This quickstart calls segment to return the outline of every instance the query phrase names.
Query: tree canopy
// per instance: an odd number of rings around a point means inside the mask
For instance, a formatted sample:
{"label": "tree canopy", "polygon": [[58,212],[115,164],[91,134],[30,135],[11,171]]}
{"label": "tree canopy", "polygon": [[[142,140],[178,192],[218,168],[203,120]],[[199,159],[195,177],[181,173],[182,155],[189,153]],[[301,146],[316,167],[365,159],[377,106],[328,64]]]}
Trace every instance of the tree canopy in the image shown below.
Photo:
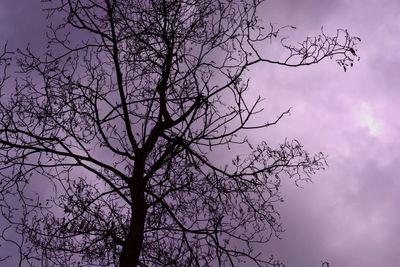
{"label": "tree canopy", "polygon": [[[3,240],[10,241],[19,248],[19,260],[22,265],[65,266],[238,266],[245,261],[254,266],[282,266],[280,262],[256,249],[257,245],[267,242],[283,230],[274,204],[282,199],[279,192],[282,177],[292,178],[295,182],[305,179],[326,166],[323,153],[311,155],[295,140],[285,140],[279,147],[270,147],[266,141],[254,146],[246,136],[247,131],[270,127],[277,123],[289,110],[278,115],[276,120],[253,124],[252,116],[262,111],[261,97],[252,102],[246,99],[245,94],[250,88],[247,72],[253,65],[266,63],[295,67],[315,64],[327,58],[335,60],[345,71],[357,58],[355,47],[360,38],[350,36],[346,30],[339,29],[333,37],[323,33],[295,45],[289,45],[280,32],[292,30],[292,26],[277,27],[263,23],[256,14],[263,0],[145,0],[60,0],[47,3],[46,13],[53,20],[47,32],[48,46],[44,54],[38,55],[29,48],[12,52],[6,46],[0,60],[2,68],[0,114],[0,209],[9,226],[2,233]],[[211,153],[215,150],[225,151],[232,146],[242,152],[228,161],[219,160]],[[286,58],[266,58],[268,44],[280,42]],[[19,73],[10,73],[9,68],[14,61]],[[21,238],[10,240],[9,232],[20,234]],[[15,84],[9,81],[15,75]]]}

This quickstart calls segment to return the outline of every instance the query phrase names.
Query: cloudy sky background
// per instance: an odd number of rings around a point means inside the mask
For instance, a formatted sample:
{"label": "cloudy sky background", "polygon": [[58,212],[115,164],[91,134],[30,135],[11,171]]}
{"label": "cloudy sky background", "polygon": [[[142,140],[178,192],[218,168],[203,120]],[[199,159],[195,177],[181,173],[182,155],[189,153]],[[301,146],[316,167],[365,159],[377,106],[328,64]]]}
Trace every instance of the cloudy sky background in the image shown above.
{"label": "cloudy sky background", "polygon": [[[266,130],[253,132],[249,135],[254,142],[262,140],[281,141],[285,138],[296,138],[309,150],[315,152],[322,151],[328,155],[329,169],[314,176],[314,184],[305,184],[303,189],[296,188],[291,182],[284,184],[283,193],[286,200],[280,207],[281,214],[286,230],[281,241],[273,242],[265,248],[266,253],[273,253],[290,267],[312,267],[321,265],[321,260],[329,261],[332,267],[374,267],[378,266],[393,267],[400,266],[400,217],[398,205],[400,196],[400,182],[398,172],[400,164],[400,122],[398,118],[400,94],[398,89],[400,82],[400,0],[268,0],[259,14],[266,24],[270,22],[280,25],[295,25],[298,30],[283,32],[294,42],[319,33],[322,25],[326,34],[334,34],[337,28],[347,28],[350,33],[363,39],[358,49],[362,60],[346,73],[333,61],[328,60],[315,66],[291,69],[272,65],[257,65],[250,73],[254,96],[258,93],[264,97],[265,116],[273,119],[281,112],[292,106],[291,116],[285,117],[278,126]],[[35,46],[44,44],[44,14],[40,11],[43,4],[38,0],[1,0],[0,5],[0,38],[1,44],[8,40],[10,47],[24,47],[28,42]]]}
{"label": "cloudy sky background", "polygon": [[[345,73],[332,61],[301,69],[286,69],[274,66],[259,67],[254,72],[254,84],[263,93],[263,85],[271,111],[293,106],[291,115],[278,126],[270,130],[275,137],[298,138],[308,149],[328,153],[329,170],[315,175],[313,184],[304,185],[304,189],[300,190],[289,184],[285,185],[284,194],[287,199],[281,209],[282,218],[287,230],[281,241],[274,244],[276,253],[290,266],[316,266],[318,260],[327,260],[334,266],[350,267],[399,266],[400,258],[400,219],[399,210],[400,184],[398,172],[400,155],[399,136],[400,125],[398,117],[400,94],[398,87],[400,79],[399,71],[400,1],[370,1],[280,0],[267,3],[265,18],[274,22],[291,24],[298,27],[296,37],[316,33],[324,25],[324,31],[334,33],[336,28],[347,28],[350,33],[363,39],[358,49],[361,60],[354,68]],[[265,137],[259,132],[260,138]]]}

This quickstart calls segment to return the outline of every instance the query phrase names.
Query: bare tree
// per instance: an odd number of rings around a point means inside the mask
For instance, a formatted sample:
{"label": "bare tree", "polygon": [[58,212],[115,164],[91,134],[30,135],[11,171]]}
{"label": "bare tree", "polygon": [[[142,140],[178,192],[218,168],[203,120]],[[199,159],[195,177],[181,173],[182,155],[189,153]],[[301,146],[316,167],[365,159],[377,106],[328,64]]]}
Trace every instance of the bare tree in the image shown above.
{"label": "bare tree", "polygon": [[[62,0],[49,4],[48,15],[58,22],[48,28],[48,45],[45,55],[38,56],[28,48],[14,53],[19,68],[13,93],[7,95],[4,89],[10,90],[7,67],[12,61],[6,48],[0,62],[4,69],[0,110],[0,160],[1,164],[0,209],[9,226],[2,233],[3,238],[14,243],[20,250],[20,264],[51,266],[234,266],[246,261],[255,266],[284,266],[273,258],[259,253],[256,245],[265,243],[282,231],[278,213],[273,206],[281,199],[279,188],[282,177],[293,178],[295,182],[306,179],[325,166],[324,154],[309,155],[296,140],[286,141],[275,149],[265,142],[253,147],[246,136],[246,131],[274,126],[289,111],[285,111],[273,121],[253,125],[252,116],[262,111],[260,96],[253,104],[244,98],[250,84],[246,74],[251,66],[262,62],[293,67],[315,64],[326,58],[333,58],[346,70],[357,58],[355,46],[359,39],[350,36],[346,30],[338,30],[333,37],[322,33],[295,46],[288,45],[282,39],[282,47],[287,53],[284,59],[271,59],[264,56],[269,44],[280,40],[281,32],[295,27],[263,27],[256,13],[263,0],[232,1],[228,0]],[[231,150],[242,152],[228,161],[216,159],[213,155]],[[11,239],[10,233],[19,234],[20,239]]]}

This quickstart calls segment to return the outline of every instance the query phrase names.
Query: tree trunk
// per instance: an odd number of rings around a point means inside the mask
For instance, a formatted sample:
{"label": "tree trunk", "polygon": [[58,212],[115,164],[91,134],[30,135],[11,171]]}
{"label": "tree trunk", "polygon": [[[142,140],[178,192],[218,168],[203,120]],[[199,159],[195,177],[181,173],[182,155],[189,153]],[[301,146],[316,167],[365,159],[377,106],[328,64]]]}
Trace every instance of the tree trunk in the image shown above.
{"label": "tree trunk", "polygon": [[[144,230],[147,211],[147,205],[145,197],[146,180],[145,179],[145,165],[147,157],[150,153],[157,141],[157,140],[161,133],[160,124],[158,124],[152,130],[148,138],[140,152],[137,152],[137,155],[141,155],[136,157],[131,188],[132,210],[131,208],[132,213],[130,223],[128,236],[127,236],[122,249],[120,257],[120,267],[138,267],[139,259],[141,253],[144,237]],[[160,120],[161,115],[159,117]],[[157,122],[161,123],[161,121]]]}
{"label": "tree trunk", "polygon": [[[132,194],[131,195],[132,203],[131,216],[128,235],[125,240],[121,253],[120,258],[120,267],[134,267],[138,266],[140,254],[141,254],[144,237],[144,229],[147,211],[147,208],[144,191],[145,191],[145,185],[143,172],[144,168],[144,164],[134,170],[134,174],[133,178],[134,184],[131,190]],[[142,163],[141,161],[136,163]]]}
{"label": "tree trunk", "polygon": [[124,244],[122,250],[120,257],[120,267],[134,267],[138,266],[140,254],[142,249],[143,242],[144,236],[144,228],[146,216],[146,205],[143,192],[141,192],[140,196],[136,196],[134,199],[132,211],[132,216],[130,221],[129,232]]}

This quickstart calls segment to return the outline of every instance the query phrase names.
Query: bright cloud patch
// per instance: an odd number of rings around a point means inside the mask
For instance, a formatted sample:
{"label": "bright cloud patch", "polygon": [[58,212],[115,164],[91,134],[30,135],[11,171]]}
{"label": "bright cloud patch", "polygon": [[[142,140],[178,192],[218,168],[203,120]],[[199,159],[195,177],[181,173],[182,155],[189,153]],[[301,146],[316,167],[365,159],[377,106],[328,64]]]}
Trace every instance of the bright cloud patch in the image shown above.
{"label": "bright cloud patch", "polygon": [[374,136],[378,136],[381,133],[382,129],[382,125],[376,118],[374,114],[373,109],[370,104],[366,103],[367,102],[362,102],[361,104],[356,107],[353,113],[353,117],[355,120],[357,125],[359,126],[366,127],[368,130],[370,135]]}

